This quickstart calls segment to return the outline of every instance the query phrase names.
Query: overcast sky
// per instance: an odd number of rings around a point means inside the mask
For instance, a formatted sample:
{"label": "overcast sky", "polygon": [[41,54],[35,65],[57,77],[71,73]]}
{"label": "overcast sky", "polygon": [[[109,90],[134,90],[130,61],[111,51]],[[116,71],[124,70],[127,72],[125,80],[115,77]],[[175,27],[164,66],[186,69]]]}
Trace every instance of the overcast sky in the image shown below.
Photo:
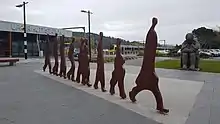
{"label": "overcast sky", "polygon": [[[159,19],[159,23],[156,29],[160,40],[166,40],[167,43],[172,44],[178,44],[183,42],[186,33],[191,32],[195,28],[202,26],[210,27],[211,28],[216,27],[216,25],[220,25],[220,19],[219,10],[220,0],[26,0],[30,2],[27,6],[27,24],[35,24],[45,26],[50,26],[58,28],[68,27],[75,26],[87,26],[87,14],[79,12],[81,9],[90,10],[94,13],[91,17],[91,32],[97,33],[101,31],[107,36],[119,37],[129,41],[138,40],[144,40],[149,27],[151,22],[151,17],[156,17]],[[0,5],[1,10],[0,13],[0,20],[10,21],[17,22],[23,22],[22,9],[20,8],[16,8],[15,5],[21,3],[23,0],[0,0],[1,4]]]}

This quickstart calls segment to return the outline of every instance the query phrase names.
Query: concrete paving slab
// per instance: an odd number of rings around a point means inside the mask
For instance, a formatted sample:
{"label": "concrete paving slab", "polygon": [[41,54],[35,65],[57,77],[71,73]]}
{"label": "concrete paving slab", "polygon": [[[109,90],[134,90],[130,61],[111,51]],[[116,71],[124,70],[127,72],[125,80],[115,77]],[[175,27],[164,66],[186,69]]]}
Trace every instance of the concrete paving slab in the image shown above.
{"label": "concrete paving slab", "polygon": [[[175,79],[171,78],[160,78],[160,84],[159,82],[160,87],[164,100],[165,107],[169,108],[170,110],[170,114],[165,116],[158,114],[155,110],[156,105],[155,104],[155,100],[153,96],[150,92],[146,91],[141,92],[137,97],[137,101],[138,100],[136,104],[131,103],[128,97],[126,100],[121,100],[119,96],[118,95],[118,89],[116,86],[116,94],[115,96],[111,96],[108,92],[106,93],[102,93],[100,89],[98,90],[94,90],[93,88],[89,88],[65,79],[48,74],[48,72],[43,72],[40,70],[36,70],[35,72],[54,80],[72,87],[79,89],[88,93],[104,99],[108,101],[119,105],[127,109],[154,120],[160,123],[167,124],[185,124],[186,121],[192,108],[195,101],[197,95],[200,91],[204,83],[205,82],[192,81]],[[125,82],[126,93],[129,94],[128,93],[132,88],[135,84],[134,82],[136,78],[137,74],[126,73]],[[110,90],[109,89],[109,83],[111,76],[111,71],[105,71],[106,79],[106,89]],[[96,70],[92,69],[91,68],[91,72],[90,81],[93,83],[95,79],[95,74]]]}

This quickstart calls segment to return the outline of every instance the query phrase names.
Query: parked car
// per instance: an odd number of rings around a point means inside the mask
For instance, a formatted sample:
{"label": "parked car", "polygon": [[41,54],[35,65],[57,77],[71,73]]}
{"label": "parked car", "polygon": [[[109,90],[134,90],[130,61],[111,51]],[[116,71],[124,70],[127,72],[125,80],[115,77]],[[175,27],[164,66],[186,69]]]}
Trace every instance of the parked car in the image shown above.
{"label": "parked car", "polygon": [[218,51],[217,53],[214,49],[210,49],[208,50],[212,55],[214,57],[218,57]]}

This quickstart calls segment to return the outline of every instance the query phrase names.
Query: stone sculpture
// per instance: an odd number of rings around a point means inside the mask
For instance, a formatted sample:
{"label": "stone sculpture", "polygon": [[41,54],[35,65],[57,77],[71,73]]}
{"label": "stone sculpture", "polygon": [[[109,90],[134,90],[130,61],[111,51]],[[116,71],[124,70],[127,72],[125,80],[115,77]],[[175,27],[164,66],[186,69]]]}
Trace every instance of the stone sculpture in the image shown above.
{"label": "stone sculpture", "polygon": [[100,32],[100,36],[97,49],[98,54],[97,57],[97,65],[96,76],[94,86],[95,89],[98,89],[98,82],[102,83],[101,84],[101,88],[102,92],[106,92],[105,85],[105,79],[104,64],[104,59],[102,41],[103,43],[102,39],[103,41],[103,34],[104,33]]}
{"label": "stone sculpture", "polygon": [[58,50],[57,52],[58,48],[58,43],[57,38],[57,34],[54,35],[56,36],[52,39],[54,40],[53,43],[53,54],[55,61],[55,63],[53,69],[53,74],[58,76],[58,69],[59,65],[58,56]]}
{"label": "stone sculpture", "polygon": [[64,49],[65,45],[64,47],[64,35],[61,36],[60,45],[60,55],[61,59],[60,66],[60,71],[59,75],[60,77],[64,77],[65,80],[66,78],[66,63]]}
{"label": "stone sculpture", "polygon": [[68,56],[69,59],[71,63],[71,67],[67,74],[68,79],[70,80],[71,79],[73,81],[75,81],[75,75],[74,77],[75,73],[75,65],[74,54],[73,56],[74,52],[74,44],[75,38],[72,38],[72,41],[69,47]]}
{"label": "stone sculpture", "polygon": [[192,33],[188,33],[186,36],[186,40],[182,43],[181,54],[181,65],[182,69],[187,70],[185,69],[194,70],[198,70],[199,56],[199,51],[198,51],[200,47],[200,45],[198,41],[194,39],[194,37]]}
{"label": "stone sculpture", "polygon": [[114,62],[114,69],[112,73],[112,77],[110,81],[110,94],[113,95],[115,94],[115,85],[118,83],[119,90],[120,94],[119,94],[122,99],[125,99],[126,98],[126,94],[124,89],[124,85],[125,69],[124,70],[123,65],[125,62],[124,58],[122,57],[120,48],[121,42],[118,38],[117,41],[116,56]]}
{"label": "stone sculpture", "polygon": [[47,35],[47,38],[44,49],[45,59],[45,63],[43,67],[43,69],[44,73],[48,65],[49,67],[49,73],[52,74],[51,67],[50,54],[50,42],[49,35]]}
{"label": "stone sculpture", "polygon": [[157,44],[157,34],[154,29],[158,22],[157,18],[153,18],[152,21],[152,25],[149,30],[147,34],[144,51],[144,57],[142,66],[139,74],[135,82],[136,82],[136,85],[129,93],[130,100],[133,102],[137,101],[136,100],[135,96],[140,92],[144,90],[148,90],[152,92],[155,97],[157,104],[157,108],[156,108],[161,114],[165,114],[169,112],[169,110],[164,108],[163,101],[163,99],[158,85],[159,79],[155,72],[155,59]]}

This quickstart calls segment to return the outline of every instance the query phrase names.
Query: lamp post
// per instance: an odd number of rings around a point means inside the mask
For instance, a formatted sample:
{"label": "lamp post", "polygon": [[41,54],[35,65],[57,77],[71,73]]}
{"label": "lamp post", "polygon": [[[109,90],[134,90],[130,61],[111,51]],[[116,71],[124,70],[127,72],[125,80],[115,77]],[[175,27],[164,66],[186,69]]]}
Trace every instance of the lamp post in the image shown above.
{"label": "lamp post", "polygon": [[89,14],[88,15],[88,22],[89,36],[89,58],[91,62],[91,43],[90,30],[90,14],[94,14],[91,12],[89,11],[91,10],[85,11],[86,10],[81,10],[81,12]]}
{"label": "lamp post", "polygon": [[26,26],[26,12],[25,5],[29,3],[28,2],[24,2],[21,4],[15,6],[19,8],[23,7],[23,11],[24,23],[24,29],[23,27],[24,33],[24,51],[25,59],[27,59],[27,39]]}
{"label": "lamp post", "polygon": [[166,42],[166,40],[161,40],[159,41],[163,41],[164,45],[163,44],[164,48],[164,53],[166,50],[166,46],[165,48]]}

